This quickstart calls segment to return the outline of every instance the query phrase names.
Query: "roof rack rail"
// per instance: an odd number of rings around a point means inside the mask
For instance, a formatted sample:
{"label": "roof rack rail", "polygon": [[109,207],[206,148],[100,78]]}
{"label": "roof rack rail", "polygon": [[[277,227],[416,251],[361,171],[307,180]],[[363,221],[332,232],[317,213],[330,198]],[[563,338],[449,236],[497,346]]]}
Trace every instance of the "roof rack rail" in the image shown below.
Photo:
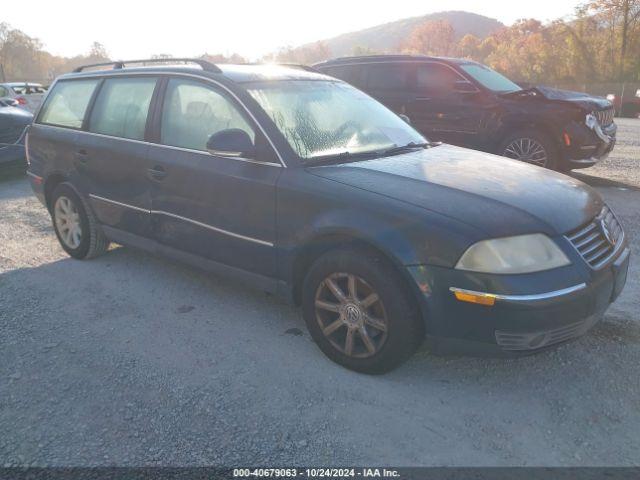
{"label": "roof rack rail", "polygon": [[310,72],[317,73],[321,73],[313,67],[308,65],[292,63],[282,63],[278,65],[280,65],[293,68],[296,68]]}
{"label": "roof rack rail", "polygon": [[74,73],[78,73],[88,68],[108,66],[112,66],[113,70],[126,68],[126,65],[132,64],[163,63],[167,64],[184,63],[193,63],[198,65],[205,71],[219,73],[223,73],[218,66],[204,59],[190,58],[155,58],[153,59],[146,59],[122,61],[123,60],[109,62],[90,64],[77,67],[73,71]]}

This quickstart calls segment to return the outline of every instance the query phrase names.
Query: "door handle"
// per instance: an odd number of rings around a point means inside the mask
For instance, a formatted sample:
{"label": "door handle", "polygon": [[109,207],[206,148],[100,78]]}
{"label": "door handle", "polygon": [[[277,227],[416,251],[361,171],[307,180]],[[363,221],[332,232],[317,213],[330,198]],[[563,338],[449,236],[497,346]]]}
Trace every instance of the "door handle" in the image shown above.
{"label": "door handle", "polygon": [[426,101],[431,100],[431,97],[427,97],[419,96],[420,97],[415,97],[415,100],[420,101]]}
{"label": "door handle", "polygon": [[148,173],[151,179],[154,180],[160,181],[164,179],[167,175],[167,173],[163,167],[159,166],[155,166],[155,167],[148,169]]}
{"label": "door handle", "polygon": [[88,163],[89,156],[87,152],[87,151],[82,149],[75,152],[75,157],[78,162],[84,164]]}

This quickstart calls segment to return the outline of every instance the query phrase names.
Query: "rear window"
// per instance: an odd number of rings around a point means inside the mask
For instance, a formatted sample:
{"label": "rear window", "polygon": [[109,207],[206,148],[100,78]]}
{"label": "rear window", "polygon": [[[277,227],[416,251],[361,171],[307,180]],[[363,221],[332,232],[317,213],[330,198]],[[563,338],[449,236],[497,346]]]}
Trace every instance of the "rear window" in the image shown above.
{"label": "rear window", "polygon": [[364,84],[364,81],[362,73],[362,68],[359,66],[355,66],[348,65],[344,66],[338,66],[326,68],[324,69],[324,73],[347,82],[355,86],[360,86]]}
{"label": "rear window", "polygon": [[99,79],[88,79],[86,80],[60,81],[55,86],[48,97],[46,102],[39,116],[38,122],[40,123],[73,128],[81,128],[84,117],[87,107],[95,89],[99,82]]}
{"label": "rear window", "polygon": [[366,66],[366,84],[369,89],[388,90],[403,89],[407,87],[410,68],[409,64],[405,63],[383,63],[379,64],[371,64]]}
{"label": "rear window", "polygon": [[94,107],[91,114],[89,125],[89,131],[107,135],[131,139],[142,140],[144,136],[147,117],[151,99],[156,83],[156,78],[123,78],[106,80],[99,93]]}

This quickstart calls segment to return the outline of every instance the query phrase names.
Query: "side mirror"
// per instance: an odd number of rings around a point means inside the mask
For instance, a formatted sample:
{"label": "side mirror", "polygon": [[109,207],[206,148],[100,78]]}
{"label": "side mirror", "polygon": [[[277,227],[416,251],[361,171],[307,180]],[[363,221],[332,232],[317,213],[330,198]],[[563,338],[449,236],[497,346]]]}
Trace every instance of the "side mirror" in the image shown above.
{"label": "side mirror", "polygon": [[211,155],[227,157],[238,157],[253,158],[255,155],[255,147],[250,137],[246,131],[236,128],[232,128],[219,131],[211,135],[208,140],[206,146],[207,150]]}
{"label": "side mirror", "polygon": [[399,117],[406,123],[410,125],[411,124],[411,120],[410,119],[407,115],[403,114],[399,114]]}
{"label": "side mirror", "polygon": [[475,93],[479,91],[479,89],[472,83],[468,81],[464,81],[460,80],[462,81],[456,81],[454,84],[454,91],[460,93]]}

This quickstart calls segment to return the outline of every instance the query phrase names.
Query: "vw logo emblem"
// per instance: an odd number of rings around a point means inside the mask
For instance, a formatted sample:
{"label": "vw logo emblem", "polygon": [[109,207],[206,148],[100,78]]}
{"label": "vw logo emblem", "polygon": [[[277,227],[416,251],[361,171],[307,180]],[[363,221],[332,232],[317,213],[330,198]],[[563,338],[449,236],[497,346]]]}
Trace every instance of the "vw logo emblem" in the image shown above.
{"label": "vw logo emblem", "polygon": [[611,245],[615,245],[615,240],[612,236],[608,226],[603,218],[600,221],[600,227],[602,232],[606,239]]}

